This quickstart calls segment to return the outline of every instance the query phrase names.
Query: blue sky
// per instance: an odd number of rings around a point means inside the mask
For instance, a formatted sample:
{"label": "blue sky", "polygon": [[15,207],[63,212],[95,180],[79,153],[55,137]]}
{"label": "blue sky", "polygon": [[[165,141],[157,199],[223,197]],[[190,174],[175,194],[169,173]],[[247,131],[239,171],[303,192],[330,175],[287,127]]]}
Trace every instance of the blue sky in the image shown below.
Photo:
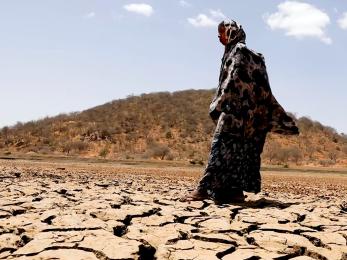
{"label": "blue sky", "polygon": [[119,0],[33,0],[29,1],[5,0],[0,2],[0,29],[1,33],[0,50],[0,88],[1,92],[0,113],[0,127],[66,112],[78,111],[133,94],[190,89],[208,89],[216,87],[223,47],[218,41],[216,25],[225,16],[240,22],[246,31],[248,47],[264,54],[266,61],[273,93],[286,110],[301,116],[308,116],[347,134],[347,77],[347,4],[342,0],[292,1],[262,1],[246,0],[242,1],[172,0],[125,1]]}

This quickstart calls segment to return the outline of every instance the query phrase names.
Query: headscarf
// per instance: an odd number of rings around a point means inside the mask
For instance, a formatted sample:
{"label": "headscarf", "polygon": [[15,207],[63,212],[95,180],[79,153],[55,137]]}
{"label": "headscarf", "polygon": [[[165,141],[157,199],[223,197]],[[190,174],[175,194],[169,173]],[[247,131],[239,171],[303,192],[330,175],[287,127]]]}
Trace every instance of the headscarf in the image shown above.
{"label": "headscarf", "polygon": [[238,42],[245,43],[246,39],[246,35],[241,25],[236,22],[237,21],[229,20],[223,20],[218,26],[218,28],[224,27],[225,29],[225,33],[227,34],[228,40],[228,44],[226,45],[234,45],[238,43]]}

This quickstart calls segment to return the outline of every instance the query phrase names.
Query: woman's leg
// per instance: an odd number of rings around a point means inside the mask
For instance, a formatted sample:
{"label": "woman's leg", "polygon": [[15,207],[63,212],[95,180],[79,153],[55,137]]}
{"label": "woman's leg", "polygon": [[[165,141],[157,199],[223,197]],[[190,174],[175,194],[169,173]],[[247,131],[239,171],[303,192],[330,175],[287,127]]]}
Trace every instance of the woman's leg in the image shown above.
{"label": "woman's leg", "polygon": [[212,184],[215,178],[214,176],[216,171],[218,171],[217,163],[216,161],[218,160],[220,147],[219,148],[220,142],[220,136],[219,134],[215,134],[212,141],[211,146],[208,162],[203,174],[203,175],[198,184],[195,190],[189,194],[188,195],[187,197],[181,199],[184,200],[203,200],[209,198],[211,194],[208,193],[210,193]]}

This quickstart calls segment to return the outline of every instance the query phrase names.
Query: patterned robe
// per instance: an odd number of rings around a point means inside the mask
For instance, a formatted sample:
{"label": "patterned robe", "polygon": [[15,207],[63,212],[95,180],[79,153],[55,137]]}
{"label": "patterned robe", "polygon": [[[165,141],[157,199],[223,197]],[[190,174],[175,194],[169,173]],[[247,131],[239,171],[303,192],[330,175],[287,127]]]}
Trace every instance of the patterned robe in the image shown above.
{"label": "patterned robe", "polygon": [[207,192],[213,199],[222,200],[227,200],[234,190],[242,190],[257,193],[261,190],[260,159],[267,132],[272,132],[289,135],[299,134],[298,129],[292,119],[284,110],[272,94],[270,87],[264,59],[262,55],[247,48],[245,44],[245,35],[241,26],[233,43],[227,45],[223,56],[218,88],[210,106],[210,115],[216,126],[207,167],[202,178],[199,183],[198,189],[203,192]]}

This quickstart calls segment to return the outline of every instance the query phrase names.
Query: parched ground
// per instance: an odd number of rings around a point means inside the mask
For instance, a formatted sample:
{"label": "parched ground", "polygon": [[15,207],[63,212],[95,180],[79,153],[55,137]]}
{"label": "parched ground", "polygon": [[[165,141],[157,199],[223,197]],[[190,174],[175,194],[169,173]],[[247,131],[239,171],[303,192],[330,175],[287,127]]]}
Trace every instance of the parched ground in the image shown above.
{"label": "parched ground", "polygon": [[225,259],[347,259],[347,194],[347,176],[346,172],[332,171],[328,173],[309,171],[263,171],[263,191],[258,195],[249,194],[246,203],[217,205],[211,200],[190,203],[177,201],[193,188],[202,171],[202,167],[176,166],[162,164],[154,165],[102,163],[40,162],[1,160],[0,165],[0,259],[176,259],[199,259],[204,260]]}

